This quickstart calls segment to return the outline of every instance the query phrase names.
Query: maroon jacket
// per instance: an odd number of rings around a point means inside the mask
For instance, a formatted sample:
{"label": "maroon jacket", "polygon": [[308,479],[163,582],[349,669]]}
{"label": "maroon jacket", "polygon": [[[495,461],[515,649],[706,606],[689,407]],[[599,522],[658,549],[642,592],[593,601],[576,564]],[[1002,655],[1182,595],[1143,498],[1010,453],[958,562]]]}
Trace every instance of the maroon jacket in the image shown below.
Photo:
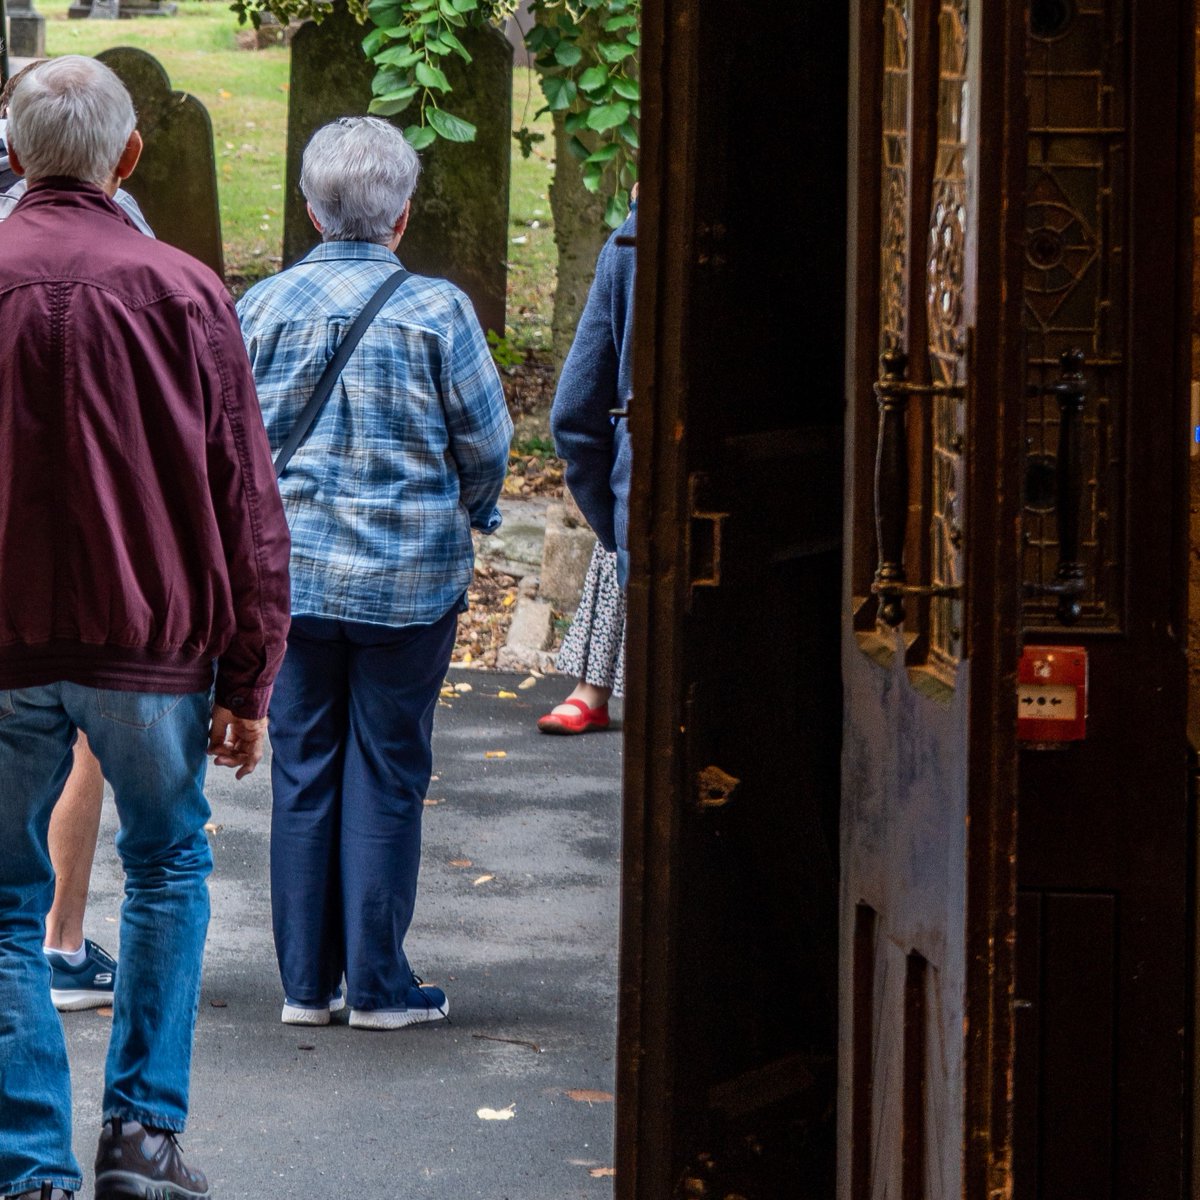
{"label": "maroon jacket", "polygon": [[56,178],[32,186],[8,220],[0,224],[0,690],[64,682],[122,690],[183,693],[208,689],[217,660],[216,699],[242,717],[262,716],[283,654],[289,619],[289,538],[250,369],[233,306],[217,276],[182,251],[143,236],[98,187]]}

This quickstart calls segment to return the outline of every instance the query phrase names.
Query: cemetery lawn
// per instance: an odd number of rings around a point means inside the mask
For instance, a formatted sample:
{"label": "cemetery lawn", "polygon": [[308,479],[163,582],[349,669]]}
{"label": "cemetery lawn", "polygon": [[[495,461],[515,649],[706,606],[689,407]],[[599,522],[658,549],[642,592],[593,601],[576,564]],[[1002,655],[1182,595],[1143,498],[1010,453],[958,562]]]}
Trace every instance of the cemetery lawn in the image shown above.
{"label": "cemetery lawn", "polygon": [[[236,39],[241,28],[223,0],[181,0],[177,17],[107,21],[69,20],[62,9],[46,17],[48,54],[94,54],[115,44],[148,50],[163,64],[174,88],[195,94],[208,110],[213,123],[227,279],[235,293],[280,268],[283,227],[283,197],[290,50],[281,46],[255,51],[239,50]],[[553,133],[550,119],[530,120],[543,101],[533,71],[517,67],[514,80],[513,125],[529,124],[546,135],[526,160],[514,140],[510,212],[508,340],[515,352],[534,350],[533,360],[549,348],[556,261],[548,189],[553,173]]]}

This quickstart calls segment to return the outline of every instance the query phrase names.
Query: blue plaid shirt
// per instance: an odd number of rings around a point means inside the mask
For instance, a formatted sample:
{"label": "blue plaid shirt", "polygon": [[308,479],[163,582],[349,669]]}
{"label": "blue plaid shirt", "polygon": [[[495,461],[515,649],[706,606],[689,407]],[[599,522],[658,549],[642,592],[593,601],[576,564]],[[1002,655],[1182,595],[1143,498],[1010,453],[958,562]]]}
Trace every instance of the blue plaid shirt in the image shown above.
{"label": "blue plaid shirt", "polygon": [[[512,428],[497,371],[469,299],[448,281],[412,275],[399,287],[374,320],[279,482],[292,539],[292,614],[396,626],[432,623],[464,595],[473,574],[472,527],[490,532],[501,524],[496,504],[505,475]],[[237,306],[273,454],[281,447],[313,392],[327,362],[359,312],[399,263],[385,246],[362,242],[325,242],[295,266],[250,288]]]}

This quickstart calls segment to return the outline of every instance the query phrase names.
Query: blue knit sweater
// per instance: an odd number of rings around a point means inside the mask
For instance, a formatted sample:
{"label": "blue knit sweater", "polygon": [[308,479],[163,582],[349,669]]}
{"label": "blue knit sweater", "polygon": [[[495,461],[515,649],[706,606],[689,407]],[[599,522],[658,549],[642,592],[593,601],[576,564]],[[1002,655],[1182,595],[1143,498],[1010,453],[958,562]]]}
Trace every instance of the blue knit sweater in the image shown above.
{"label": "blue knit sweater", "polygon": [[636,235],[636,209],[608,241],[599,255],[595,277],[568,356],[562,372],[551,412],[551,428],[558,455],[566,461],[566,484],[605,549],[626,552],[628,547],[628,503],[631,468],[631,449],[627,420],[611,418],[609,409],[626,407],[632,396],[633,322],[635,251],[631,246],[617,246],[617,239]]}

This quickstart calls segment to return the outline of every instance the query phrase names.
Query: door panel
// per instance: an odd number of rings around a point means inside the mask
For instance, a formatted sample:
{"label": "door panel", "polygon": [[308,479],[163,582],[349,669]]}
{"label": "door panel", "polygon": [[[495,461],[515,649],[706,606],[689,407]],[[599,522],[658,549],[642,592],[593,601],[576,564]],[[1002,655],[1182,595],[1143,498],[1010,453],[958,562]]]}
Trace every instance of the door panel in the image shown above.
{"label": "door panel", "polygon": [[[1058,749],[1024,748],[1020,755],[1018,866],[1022,909],[1022,969],[1016,992],[1021,1034],[1017,1064],[1016,1200],[1066,1200],[1082,1193],[1123,1199],[1179,1196],[1184,1186],[1188,1089],[1185,1085],[1192,959],[1188,943],[1190,850],[1186,767],[1184,638],[1188,343],[1191,164],[1190,111],[1194,103],[1191,6],[1080,3],[1033,6],[1026,46],[1029,111],[1025,315],[1031,392],[1053,376],[1058,355],[1077,346],[1084,355],[1081,619],[1070,629],[1057,623],[1053,598],[1033,596],[1023,606],[1026,642],[1081,645],[1090,656],[1087,739]],[[1054,576],[1060,556],[1054,515],[1027,504],[1022,518],[1024,579],[1041,585]],[[1029,396],[1024,416],[1030,472],[1055,459],[1060,411],[1051,397]]]}
{"label": "door panel", "polygon": [[[848,569],[843,666],[846,701],[843,754],[840,1195],[857,1200],[888,1196],[935,1198],[979,1193],[1004,1176],[1010,1148],[1006,1079],[1011,1052],[1012,842],[1016,629],[1017,406],[1007,401],[1021,391],[1013,197],[1024,184],[1011,151],[1013,7],[958,0],[893,0],[883,8],[863,3],[856,13],[851,121],[858,138],[852,190],[852,309],[849,316]],[[860,514],[874,499],[874,531]]]}
{"label": "door panel", "polygon": [[643,140],[638,240],[637,355],[631,422],[636,467],[632,511],[618,1087],[617,1195],[627,1198],[826,1195],[832,1190],[837,957],[837,783],[841,704],[836,628],[840,589],[846,50],[845,14],[783,0],[765,0],[751,21],[683,0],[658,0],[643,5]]}

